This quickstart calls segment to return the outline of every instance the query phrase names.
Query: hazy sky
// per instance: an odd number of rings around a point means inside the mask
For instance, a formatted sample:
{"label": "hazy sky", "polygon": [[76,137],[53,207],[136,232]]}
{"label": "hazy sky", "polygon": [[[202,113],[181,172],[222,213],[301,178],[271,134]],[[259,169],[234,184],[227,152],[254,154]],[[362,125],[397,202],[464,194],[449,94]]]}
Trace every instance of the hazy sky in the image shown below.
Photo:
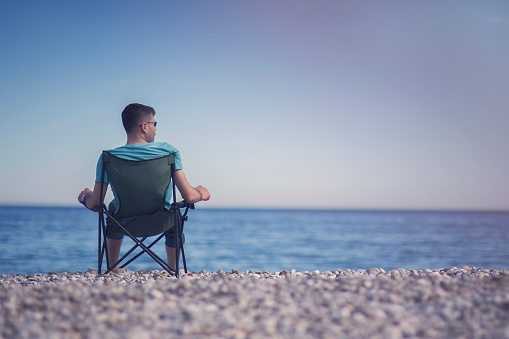
{"label": "hazy sky", "polygon": [[192,185],[202,184],[211,190],[212,198],[204,207],[279,207],[300,208],[509,209],[509,1],[233,1],[4,1],[0,7],[0,93],[3,121],[0,136],[0,204],[75,205],[78,193],[85,187],[93,187],[97,159],[102,150],[126,144],[119,114],[128,103],[137,102],[155,107],[158,124],[157,141],[166,141],[180,149],[186,174]]}

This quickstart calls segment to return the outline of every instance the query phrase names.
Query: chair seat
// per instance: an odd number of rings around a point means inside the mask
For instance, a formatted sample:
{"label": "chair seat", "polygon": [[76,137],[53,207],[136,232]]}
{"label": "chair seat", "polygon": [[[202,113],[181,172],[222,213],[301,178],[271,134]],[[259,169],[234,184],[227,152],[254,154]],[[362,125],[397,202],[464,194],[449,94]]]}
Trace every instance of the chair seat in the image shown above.
{"label": "chair seat", "polygon": [[[149,215],[144,215],[132,217],[128,217],[116,219],[131,235],[137,237],[152,236],[160,234],[172,229],[175,225],[174,218],[167,215],[173,211],[163,210]],[[122,234],[126,235],[129,233],[126,232],[113,221],[109,218],[107,218],[107,227],[109,232],[115,234]]]}

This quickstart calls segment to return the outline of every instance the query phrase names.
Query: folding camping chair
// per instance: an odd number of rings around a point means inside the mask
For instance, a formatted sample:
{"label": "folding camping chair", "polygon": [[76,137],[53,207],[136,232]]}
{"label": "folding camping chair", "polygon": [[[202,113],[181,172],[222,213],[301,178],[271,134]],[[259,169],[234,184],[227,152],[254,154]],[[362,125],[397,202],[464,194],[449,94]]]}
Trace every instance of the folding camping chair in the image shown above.
{"label": "folding camping chair", "polygon": [[[107,233],[111,228],[116,228],[115,233],[119,232],[130,237],[136,243],[115,263],[110,263],[106,259],[107,269],[104,274],[108,273],[121,264],[121,268],[125,267],[145,252],[159,264],[162,268],[178,277],[180,252],[186,274],[187,268],[182,238],[182,233],[189,209],[194,209],[194,205],[183,201],[177,202],[174,175],[174,157],[172,153],[155,159],[136,161],[122,159],[104,151],[102,155],[103,169],[101,176],[101,201],[99,211],[98,272],[101,272],[102,263],[104,256],[108,257],[108,248],[106,238]],[[164,237],[166,232],[175,229],[176,237],[176,265],[175,270],[151,250],[152,246]],[[111,184],[115,190],[119,206],[118,210],[113,213],[107,209],[104,203],[104,193],[102,191],[106,173]],[[164,207],[167,189],[172,189],[173,201],[169,210]],[[151,236],[158,236],[155,240],[147,246],[144,242]],[[123,263],[137,248],[141,251]],[[108,218],[105,224],[105,214]],[[180,211],[185,208],[185,212]]]}

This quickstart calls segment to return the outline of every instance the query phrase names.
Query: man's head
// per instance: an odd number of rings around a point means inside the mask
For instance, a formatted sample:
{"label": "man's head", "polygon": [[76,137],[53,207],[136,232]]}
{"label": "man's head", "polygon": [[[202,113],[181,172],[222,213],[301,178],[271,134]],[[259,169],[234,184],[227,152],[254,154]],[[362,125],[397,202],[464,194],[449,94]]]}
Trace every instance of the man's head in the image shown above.
{"label": "man's head", "polygon": [[130,135],[133,136],[138,135],[148,142],[154,142],[156,134],[156,121],[154,120],[154,116],[156,113],[152,107],[139,104],[128,104],[122,113],[122,123],[128,136]]}
{"label": "man's head", "polygon": [[155,110],[151,107],[137,103],[133,103],[126,106],[122,113],[122,122],[127,134],[129,134],[137,131],[138,127],[145,122],[148,121],[155,116]]}

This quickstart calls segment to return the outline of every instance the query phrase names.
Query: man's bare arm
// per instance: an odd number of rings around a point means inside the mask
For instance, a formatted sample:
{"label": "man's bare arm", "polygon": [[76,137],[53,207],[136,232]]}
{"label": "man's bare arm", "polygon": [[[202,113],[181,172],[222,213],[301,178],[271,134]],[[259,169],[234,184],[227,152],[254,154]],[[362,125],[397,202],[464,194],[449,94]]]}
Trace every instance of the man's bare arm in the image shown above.
{"label": "man's bare arm", "polygon": [[190,185],[185,176],[183,170],[176,170],[174,175],[175,183],[179,190],[184,200],[190,203],[194,203],[200,201],[206,201],[210,199],[210,194],[208,190],[204,187],[200,185],[195,188]]}
{"label": "man's bare arm", "polygon": [[[100,197],[101,183],[96,181],[93,191],[88,188],[85,188],[78,196],[78,200],[79,202],[84,204],[88,209],[91,209],[95,207],[100,205]],[[103,183],[103,196],[102,198],[104,199],[108,185],[106,182],[104,185]]]}

